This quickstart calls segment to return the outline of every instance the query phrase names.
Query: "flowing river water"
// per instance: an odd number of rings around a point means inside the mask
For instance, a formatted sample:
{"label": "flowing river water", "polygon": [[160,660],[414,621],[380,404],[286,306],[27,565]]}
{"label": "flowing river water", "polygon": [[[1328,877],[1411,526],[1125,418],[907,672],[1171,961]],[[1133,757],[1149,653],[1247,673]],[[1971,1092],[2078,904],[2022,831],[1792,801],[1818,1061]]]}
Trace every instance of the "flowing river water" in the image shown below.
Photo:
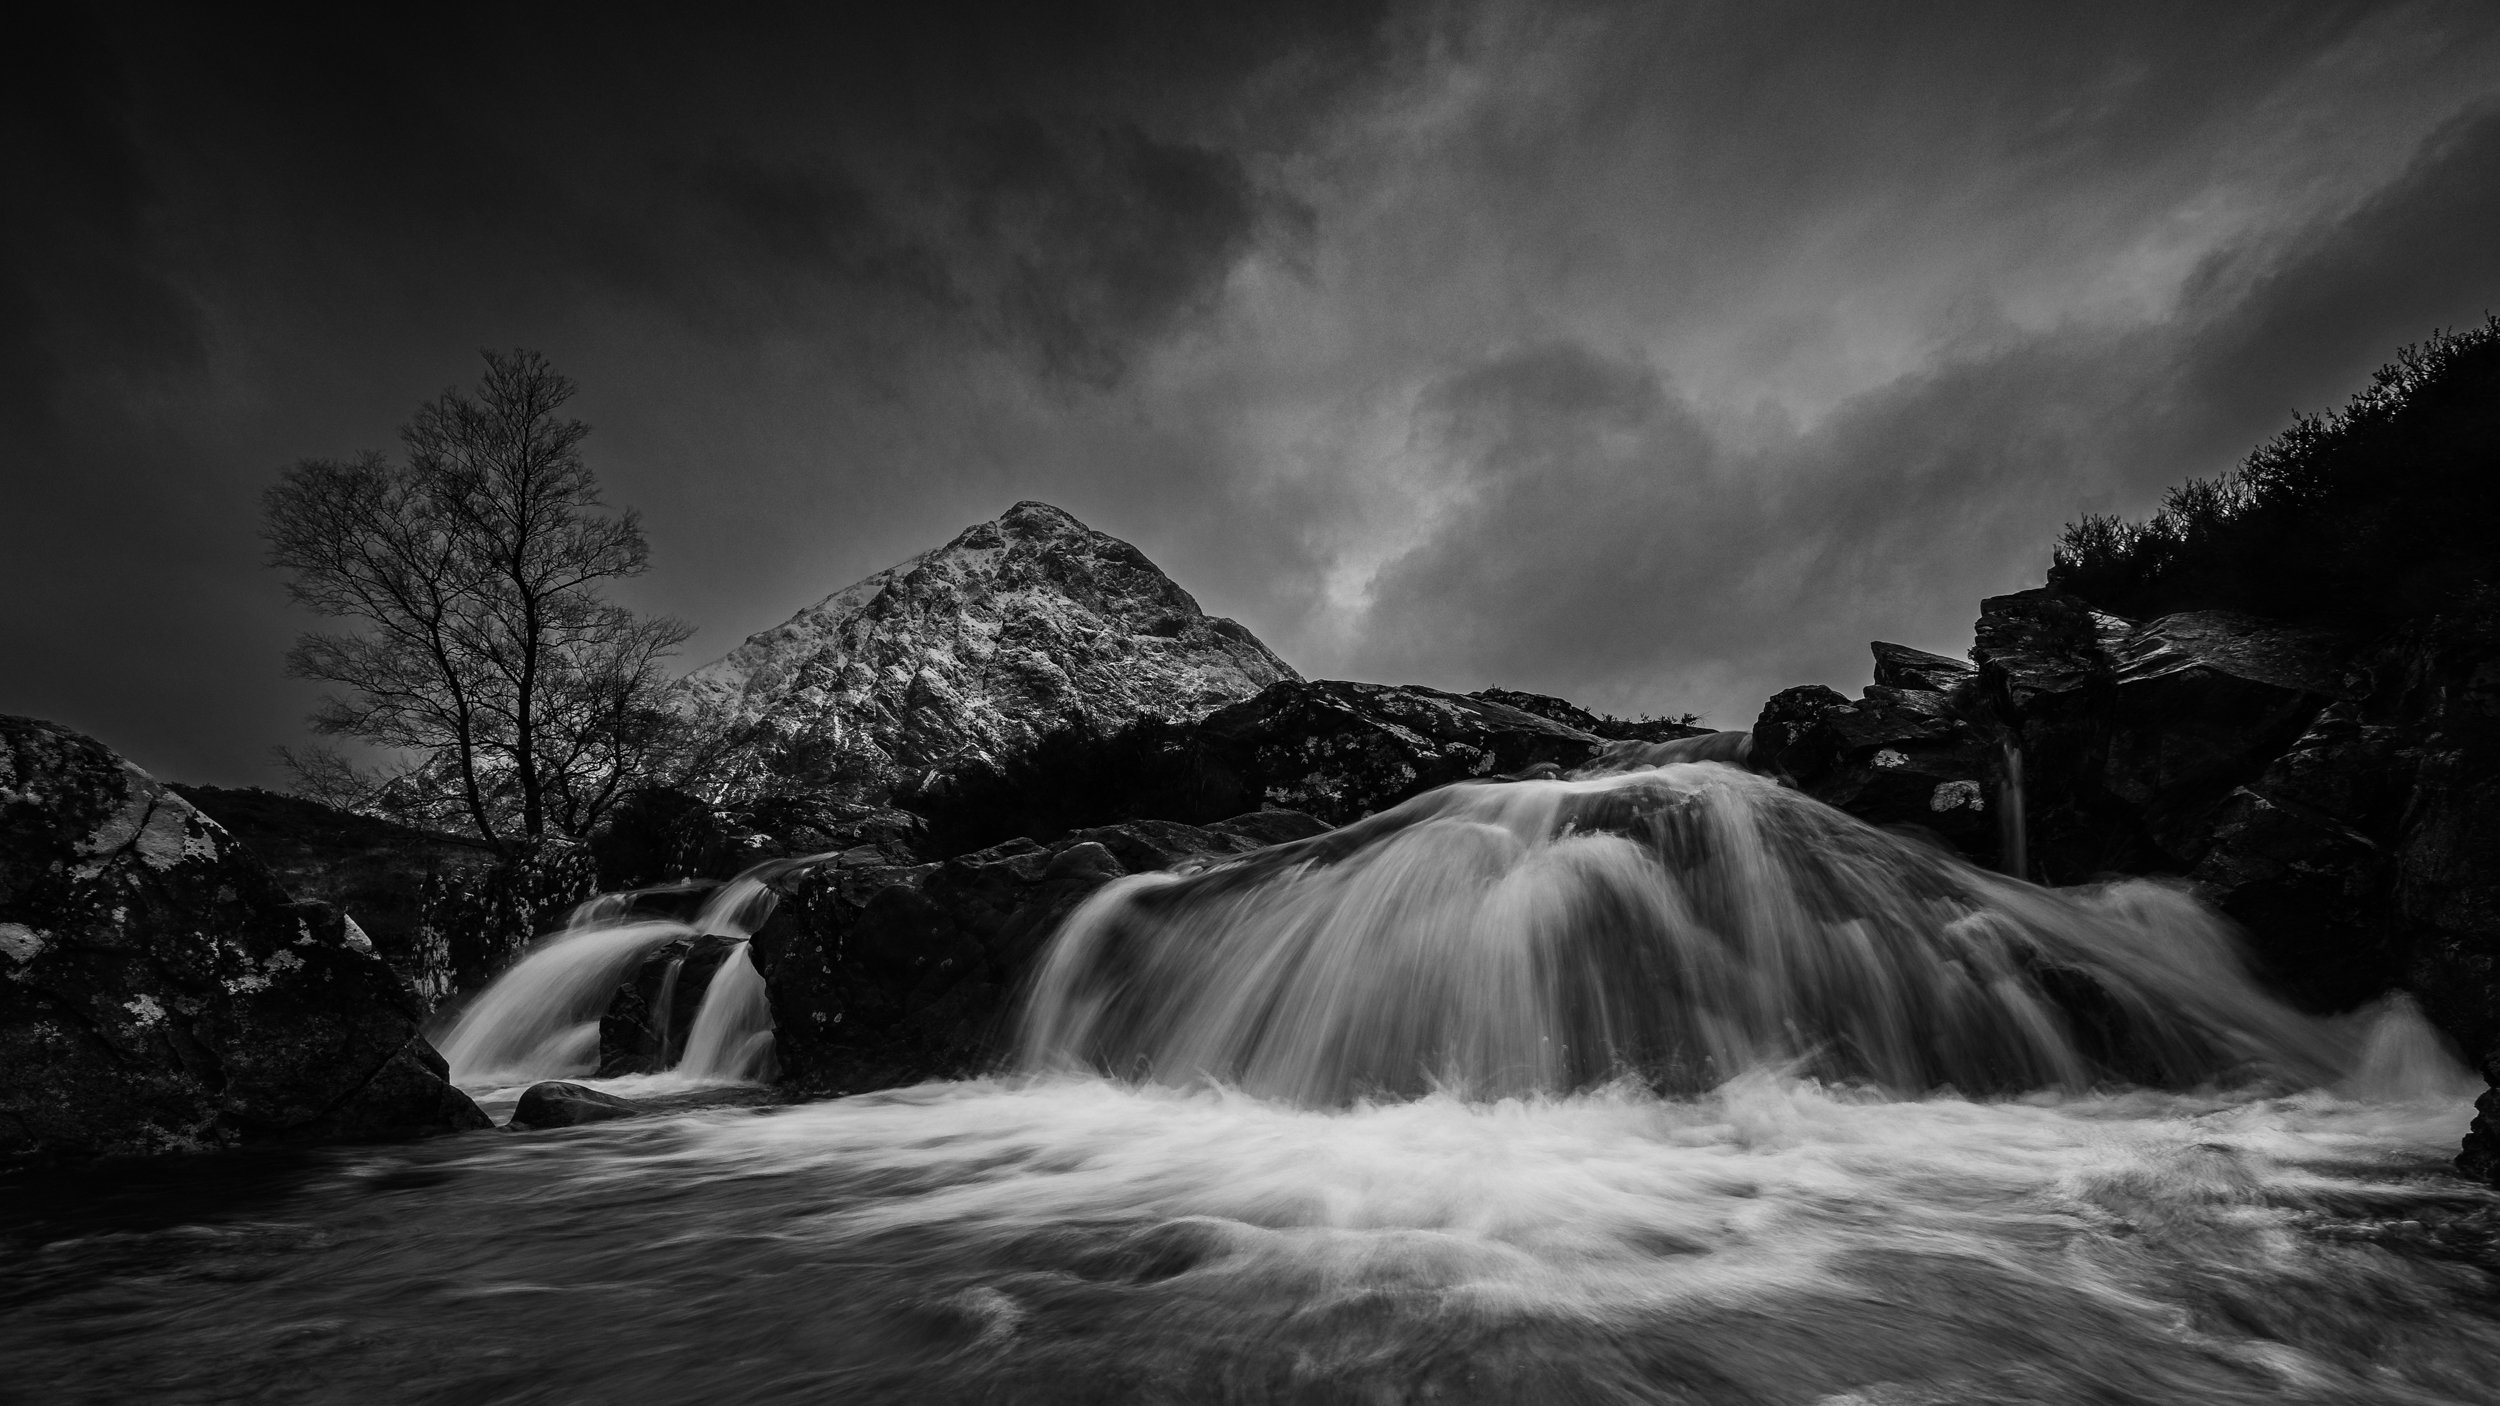
{"label": "flowing river water", "polygon": [[2062,895],[1986,875],[1720,767],[1445,792],[1306,847],[1192,875],[1123,881],[1073,916],[1039,973],[1014,1073],[813,1104],[697,1111],[580,1129],[21,1178],[0,1208],[0,1399],[51,1402],[1827,1402],[2489,1402],[2500,1397],[2500,1203],[2446,1168],[2477,1089],[2405,1003],[2330,1022],[2294,1016],[2240,977],[2227,931],[2178,894],[2140,886]]}

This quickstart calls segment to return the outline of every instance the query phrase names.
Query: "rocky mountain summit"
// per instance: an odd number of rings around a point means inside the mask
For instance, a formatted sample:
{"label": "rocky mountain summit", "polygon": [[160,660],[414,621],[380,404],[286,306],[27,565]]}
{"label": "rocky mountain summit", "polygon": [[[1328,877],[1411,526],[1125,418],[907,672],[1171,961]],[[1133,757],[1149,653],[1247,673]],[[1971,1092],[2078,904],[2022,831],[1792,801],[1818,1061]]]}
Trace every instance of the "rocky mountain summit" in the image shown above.
{"label": "rocky mountain summit", "polygon": [[775,771],[821,771],[857,788],[890,788],[959,764],[994,762],[1054,728],[1082,725],[1108,730],[1143,717],[1191,720],[1298,674],[1239,623],[1205,614],[1194,599],[1136,548],[1046,504],[1026,500],[935,549],[844,588],[681,681],[678,706],[732,739],[726,786],[733,790],[765,783]]}

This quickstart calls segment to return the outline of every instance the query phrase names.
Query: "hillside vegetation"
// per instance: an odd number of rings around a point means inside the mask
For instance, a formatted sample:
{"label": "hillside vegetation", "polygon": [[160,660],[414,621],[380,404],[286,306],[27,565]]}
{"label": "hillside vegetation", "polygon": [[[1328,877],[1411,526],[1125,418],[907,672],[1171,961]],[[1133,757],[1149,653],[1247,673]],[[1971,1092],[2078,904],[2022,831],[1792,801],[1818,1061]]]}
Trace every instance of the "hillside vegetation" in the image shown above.
{"label": "hillside vegetation", "polygon": [[2143,618],[2188,609],[2228,608],[2272,617],[2369,627],[2464,607],[2489,607],[2500,578],[2500,317],[2405,348],[2346,407],[2327,416],[2303,415],[2229,473],[2172,487],[2159,511],[2143,523],[2097,514],[2067,526],[2056,546],[2049,583],[2119,614]]}

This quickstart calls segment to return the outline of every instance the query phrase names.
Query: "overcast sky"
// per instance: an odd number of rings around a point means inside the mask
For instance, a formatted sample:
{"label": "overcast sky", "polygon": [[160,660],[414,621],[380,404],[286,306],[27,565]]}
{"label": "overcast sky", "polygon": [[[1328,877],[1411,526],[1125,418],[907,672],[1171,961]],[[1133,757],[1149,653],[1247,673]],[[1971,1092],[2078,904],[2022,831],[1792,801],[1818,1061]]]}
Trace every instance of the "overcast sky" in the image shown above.
{"label": "overcast sky", "polygon": [[290,460],[384,448],[420,402],[475,375],[480,347],[536,347],[574,378],[608,498],[643,510],[655,566],[626,596],[698,623],[686,667],[1023,497],[1048,500],[1141,547],[1214,612],[1236,616],[1310,676],[1549,691],[1616,713],[1696,711],[1738,727],[1780,686],[1865,683],[1869,638],[1961,654],[1979,597],[2038,584],[2057,527],[2085,510],[2144,511],[2170,481],[2225,469],[2295,412],[2337,406],[2397,345],[2500,309],[2500,8],[2489,4],[1742,4],[898,6],[894,22],[743,6],[382,7],[317,28],[105,7],[11,32],[0,244],[0,710],[62,719],[173,779],[279,785],[267,749],[300,740],[310,689],[281,677],[281,653],[302,628],[256,540],[259,493]]}

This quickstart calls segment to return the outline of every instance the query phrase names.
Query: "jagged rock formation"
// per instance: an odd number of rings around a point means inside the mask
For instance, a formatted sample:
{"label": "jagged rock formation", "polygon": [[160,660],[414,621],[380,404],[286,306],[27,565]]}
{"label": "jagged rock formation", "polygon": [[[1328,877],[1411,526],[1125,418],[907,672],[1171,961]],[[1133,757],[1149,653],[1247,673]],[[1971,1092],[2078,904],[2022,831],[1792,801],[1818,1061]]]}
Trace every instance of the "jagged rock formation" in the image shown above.
{"label": "jagged rock formation", "polygon": [[1975,672],[1969,665],[1880,641],[1873,645],[1877,680],[1854,702],[1820,684],[1787,689],[1770,699],[1753,726],[1750,766],[1793,782],[1807,793],[1871,823],[1932,833],[1977,862],[1999,866],[2006,783],[1991,730],[1975,707]]}
{"label": "jagged rock formation", "polygon": [[1307,815],[1269,809],[1204,827],[1161,821],[1139,821],[1078,831],[1046,845],[1024,838],[933,864],[835,863],[786,880],[781,905],[753,941],[756,965],[767,981],[776,1028],[776,1051],[786,1082],[814,1092],[847,1092],[975,1072],[1004,1055],[1013,996],[1061,919],[1102,885],[1127,873],[1177,868],[1197,861],[1227,858],[1321,833],[1326,827]]}
{"label": "jagged rock formation", "polygon": [[391,1136],[487,1125],[475,1105],[446,1082],[444,1062],[419,1032],[415,998],[356,927],[327,904],[293,901],[266,867],[202,812],[96,742],[49,722],[0,716],[0,1161],[220,1148],[250,1141]]}
{"label": "jagged rock formation", "polygon": [[1493,688],[1469,692],[1464,696],[1528,712],[1610,741],[1663,742],[1708,734],[1711,729],[1670,719],[1651,717],[1627,719],[1593,713],[1559,697],[1501,688]]}
{"label": "jagged rock formation", "polygon": [[1571,768],[1594,758],[1605,744],[1597,735],[1510,704],[1417,686],[1393,686],[1341,681],[1282,682],[1205,718],[1195,730],[1209,764],[1233,777],[1239,808],[1267,806],[1309,813],[1332,825],[1348,823],[1438,786],[1516,772],[1540,764]]}
{"label": "jagged rock formation", "polygon": [[705,992],[736,944],[733,939],[709,933],[670,941],[645,958],[623,984],[601,1020],[599,1077],[660,1072],[672,1068],[684,1053]]}
{"label": "jagged rock formation", "polygon": [[2331,701],[2347,693],[2341,673],[2353,646],[2328,634],[2229,612],[2187,611],[2139,623],[2091,610],[2073,598],[2045,589],[1985,600],[1973,652],[1990,712],[2022,747],[2032,797],[2031,826],[2036,873],[2053,882],[2077,882],[2104,873],[2187,872],[2207,857],[2225,800],[2250,783],[2298,740]]}
{"label": "jagged rock formation", "polygon": [[1140,717],[1194,718],[1298,674],[1240,625],[1202,612],[1194,599],[1131,545],[1089,528],[1059,508],[1027,500],[935,549],[838,592],[681,681],[679,705],[709,726],[726,729],[736,747],[725,788],[731,793],[767,787],[776,770],[814,770],[873,800],[899,782],[962,764],[997,760],[1053,728],[1079,722],[1106,731]]}

